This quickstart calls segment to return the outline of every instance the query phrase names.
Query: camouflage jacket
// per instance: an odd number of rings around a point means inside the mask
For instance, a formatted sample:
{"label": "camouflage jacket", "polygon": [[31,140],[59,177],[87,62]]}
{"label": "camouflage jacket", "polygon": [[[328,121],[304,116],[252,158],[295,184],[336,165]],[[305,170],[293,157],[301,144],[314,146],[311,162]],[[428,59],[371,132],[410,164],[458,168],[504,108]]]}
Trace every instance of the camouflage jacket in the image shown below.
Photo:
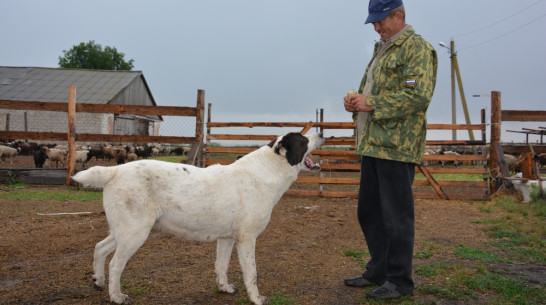
{"label": "camouflage jacket", "polygon": [[[436,52],[433,47],[410,26],[380,58],[374,70],[374,79],[370,96],[367,97],[367,104],[376,108],[369,116],[361,136],[356,152],[359,155],[399,161],[420,164],[424,155],[426,139],[426,112],[434,92],[438,62]],[[368,73],[369,64],[360,86],[359,93],[361,93]],[[374,57],[378,50],[379,43],[375,44]]]}

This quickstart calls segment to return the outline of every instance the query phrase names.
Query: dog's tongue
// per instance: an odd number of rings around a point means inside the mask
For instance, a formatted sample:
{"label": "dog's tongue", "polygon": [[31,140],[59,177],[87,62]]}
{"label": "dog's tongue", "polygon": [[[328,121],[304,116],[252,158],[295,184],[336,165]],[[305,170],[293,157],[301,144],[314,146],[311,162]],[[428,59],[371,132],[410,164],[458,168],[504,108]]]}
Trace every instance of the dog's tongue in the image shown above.
{"label": "dog's tongue", "polygon": [[320,170],[320,166],[314,163],[311,158],[307,157],[306,156],[305,162],[306,166],[311,170]]}

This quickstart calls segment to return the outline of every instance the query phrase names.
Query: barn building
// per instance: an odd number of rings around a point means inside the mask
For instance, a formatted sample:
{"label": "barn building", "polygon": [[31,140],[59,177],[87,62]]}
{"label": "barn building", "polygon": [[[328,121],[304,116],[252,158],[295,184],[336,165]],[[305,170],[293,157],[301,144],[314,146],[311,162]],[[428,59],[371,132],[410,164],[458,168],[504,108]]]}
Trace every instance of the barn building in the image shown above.
{"label": "barn building", "polygon": [[[157,106],[142,71],[115,71],[24,67],[9,67],[1,66],[0,71],[0,100],[47,102],[68,102],[70,85],[76,86],[76,103]],[[155,115],[140,116],[127,114],[122,115],[95,113],[76,113],[76,128],[79,133],[127,135],[158,136],[162,117]],[[11,110],[7,109],[0,109],[0,130],[38,132],[67,132],[68,117],[66,112]]]}

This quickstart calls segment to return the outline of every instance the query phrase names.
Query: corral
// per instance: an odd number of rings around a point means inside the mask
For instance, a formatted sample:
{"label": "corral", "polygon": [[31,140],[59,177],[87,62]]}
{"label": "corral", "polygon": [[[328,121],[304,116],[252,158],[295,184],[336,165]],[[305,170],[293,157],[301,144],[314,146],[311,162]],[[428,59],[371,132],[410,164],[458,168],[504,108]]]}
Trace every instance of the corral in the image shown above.
{"label": "corral", "polygon": [[[325,160],[338,160],[334,162],[323,162],[323,169],[339,166],[343,171],[329,171],[329,177],[302,176],[300,182],[283,198],[274,210],[270,225],[257,241],[258,283],[263,294],[275,299],[289,298],[296,304],[365,304],[364,290],[345,288],[341,279],[359,274],[366,256],[366,247],[356,219],[355,182],[358,164],[354,162],[353,152],[344,149],[333,153],[326,150],[316,153]],[[100,201],[15,199],[0,198],[0,203],[0,262],[0,304],[100,304],[108,302],[107,291],[94,291],[90,280],[93,245],[107,235],[107,225]],[[526,216],[507,212],[491,202],[458,200],[417,199],[416,204],[416,239],[415,278],[418,288],[414,297],[406,301],[418,304],[480,304],[492,301],[503,302],[507,298],[498,299],[501,293],[496,291],[461,288],[457,278],[478,276],[476,270],[493,270],[510,279],[523,281],[521,292],[544,294],[546,275],[543,251],[522,263],[509,263],[512,254],[492,245],[511,238],[507,236],[495,236],[488,233],[489,224],[508,219],[518,219]],[[131,260],[122,278],[122,284],[138,304],[247,304],[246,294],[240,291],[233,295],[216,293],[214,285],[215,244],[189,242],[154,230],[150,238]],[[232,161],[252,148],[230,147],[214,148],[211,144],[203,152],[210,157],[200,162],[224,163]],[[13,174],[16,168],[32,168],[32,156],[18,156],[11,165],[6,161],[5,195],[20,192],[9,185],[19,179]],[[156,142],[154,138],[129,136],[127,141],[119,136],[72,134],[76,141],[102,139],[114,142]],[[456,254],[461,248],[488,251],[500,256],[500,260],[476,261]],[[20,191],[57,194],[76,189],[72,186],[30,186]],[[424,270],[438,264],[452,270],[463,270],[466,274],[430,276]],[[484,154],[467,157],[427,157],[428,161],[484,161]],[[242,275],[235,256],[230,269],[230,276],[241,290]],[[427,171],[435,175],[434,171],[461,172],[452,165],[445,167],[436,164]],[[66,139],[66,135],[34,134],[27,139]],[[38,170],[34,172],[59,172],[61,181],[65,181],[67,168]],[[477,175],[489,177],[488,169],[482,165],[465,168],[477,171]],[[163,137],[162,142],[194,143],[195,138],[177,139]],[[204,109],[199,106],[193,109],[168,109],[179,113],[202,113]],[[105,161],[93,159],[87,165],[115,165],[115,160]],[[485,130],[482,126],[438,126],[433,127]],[[189,163],[198,162],[201,149],[194,149]],[[465,188],[473,184],[457,183],[461,191],[453,193],[467,196]],[[309,130],[309,123],[292,123],[294,128]],[[488,190],[488,184],[480,180],[476,190]],[[206,132],[210,139],[223,137],[219,133]],[[526,226],[544,226],[539,223],[526,219]],[[223,135],[231,139],[250,137],[246,135]],[[463,295],[448,291],[452,283]],[[220,128],[221,123],[208,122],[207,127]],[[126,108],[108,108],[108,111],[125,112]],[[446,291],[433,292],[435,286],[445,287]],[[317,122],[314,127],[328,127],[328,123]],[[543,297],[531,297],[538,303],[546,301]],[[350,139],[338,139],[344,144],[355,140]],[[445,182],[438,181],[438,186],[447,187]],[[431,187],[424,182],[416,187]],[[135,111],[153,111],[146,107]],[[255,136],[260,137],[270,139],[270,135]],[[440,194],[434,189],[431,194]]]}

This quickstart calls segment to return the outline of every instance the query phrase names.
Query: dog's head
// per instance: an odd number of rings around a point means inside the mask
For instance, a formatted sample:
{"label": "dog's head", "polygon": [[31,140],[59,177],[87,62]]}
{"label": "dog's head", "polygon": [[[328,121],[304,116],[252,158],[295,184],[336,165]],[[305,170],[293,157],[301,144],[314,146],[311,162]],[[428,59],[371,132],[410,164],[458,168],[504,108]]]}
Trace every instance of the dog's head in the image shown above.
{"label": "dog's head", "polygon": [[291,166],[294,166],[302,164],[307,168],[311,169],[314,164],[311,162],[306,161],[306,157],[312,151],[319,148],[324,142],[323,134],[321,133],[305,136],[300,133],[293,132],[272,140],[269,144],[276,154],[286,157],[286,159]]}

